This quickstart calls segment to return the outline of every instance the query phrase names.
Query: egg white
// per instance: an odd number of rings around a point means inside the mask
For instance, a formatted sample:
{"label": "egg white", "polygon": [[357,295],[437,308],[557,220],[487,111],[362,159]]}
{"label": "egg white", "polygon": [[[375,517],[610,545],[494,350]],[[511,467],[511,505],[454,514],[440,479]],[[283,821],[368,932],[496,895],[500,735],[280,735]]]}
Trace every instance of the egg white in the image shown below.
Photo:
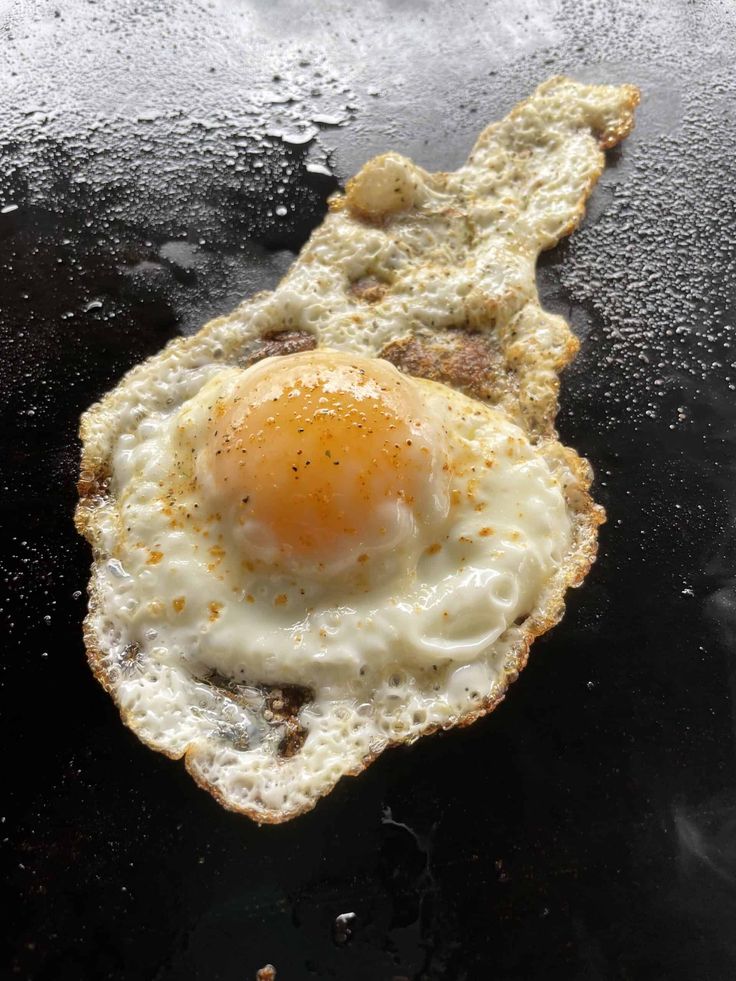
{"label": "egg white", "polygon": [[[632,86],[591,86],[554,78],[481,135],[466,165],[452,174],[429,174],[395,153],[375,160],[331,204],[331,211],[276,291],[260,295],[136,368],[82,419],[83,457],[77,525],[93,545],[94,561],[85,638],[91,666],[139,737],[154,748],[185,760],[194,777],[225,805],[261,821],[280,822],[308,809],[344,775],[359,772],[388,745],[480,717],[495,706],[525,663],[530,642],[561,617],[565,588],[580,583],[595,555],[596,530],[603,513],[589,499],[590,469],[554,432],[559,372],[578,347],[564,319],[541,310],[535,284],[536,255],[573,229],[604,162],[603,151],[628,133],[638,95]],[[177,417],[218,374],[261,358],[279,331],[303,331],[319,346],[373,355],[408,336],[457,328],[479,332],[492,341],[504,380],[492,409],[422,381],[426,396],[446,418],[477,473],[456,477],[463,500],[430,540],[378,568],[365,590],[350,582],[343,591],[309,579],[245,581],[223,529],[223,555],[208,555],[192,528],[172,529],[158,504],[170,467],[171,428]],[[275,606],[274,591],[289,602]]]}

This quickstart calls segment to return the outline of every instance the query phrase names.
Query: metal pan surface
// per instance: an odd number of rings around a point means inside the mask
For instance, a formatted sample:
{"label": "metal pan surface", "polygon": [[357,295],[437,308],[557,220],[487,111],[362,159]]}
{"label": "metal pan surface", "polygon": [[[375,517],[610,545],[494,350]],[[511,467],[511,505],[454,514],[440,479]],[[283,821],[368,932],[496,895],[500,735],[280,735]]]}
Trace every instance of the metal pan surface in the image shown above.
{"label": "metal pan surface", "polygon": [[[280,980],[396,981],[578,979],[725,981],[736,976],[736,762],[734,748],[736,317],[735,7],[726,3],[529,0],[332,3],[68,0],[0,4],[0,390],[2,394],[2,714],[5,799],[2,810],[5,903],[4,976],[51,981],[110,978],[170,981],[247,981],[269,962]],[[580,229],[539,265],[544,305],[567,316],[582,340],[581,354],[564,376],[559,430],[596,467],[596,495],[609,511],[597,564],[559,627],[536,644],[529,666],[503,706],[482,722],[387,753],[358,780],[345,780],[316,810],[284,826],[260,828],[220,808],[173,763],[138,744],[86,667],[80,630],[90,554],[73,529],[79,413],[141,359],[279,278],[324,212],[326,197],[373,154],[395,148],[430,170],[459,166],[478,132],[549,76],[562,72],[589,81],[634,82],[644,93],[634,133],[611,157]]]}

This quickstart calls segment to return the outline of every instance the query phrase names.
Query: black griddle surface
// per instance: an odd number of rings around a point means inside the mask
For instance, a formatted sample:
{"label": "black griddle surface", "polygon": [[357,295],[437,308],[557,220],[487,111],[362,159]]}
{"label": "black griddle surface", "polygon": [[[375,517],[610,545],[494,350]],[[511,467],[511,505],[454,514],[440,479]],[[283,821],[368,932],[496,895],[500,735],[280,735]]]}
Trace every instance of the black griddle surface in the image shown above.
{"label": "black griddle surface", "polygon": [[[3,759],[2,852],[5,863],[4,976],[52,981],[95,979],[250,981],[270,961],[283,981],[332,978],[359,981],[514,979],[728,981],[736,976],[736,763],[734,756],[734,554],[736,111],[734,6],[727,2],[380,2],[86,2],[46,3],[5,3],[0,10],[0,292],[3,492]],[[591,80],[638,83],[644,91],[635,133],[613,154],[579,232],[542,259],[539,278],[545,305],[568,316],[584,344],[562,387],[561,437],[591,459],[598,476],[596,495],[609,511],[598,562],[583,588],[571,595],[564,623],[534,645],[531,662],[503,705],[485,721],[387,753],[359,779],[347,779],[313,812],[282,827],[259,827],[218,807],[176,764],[146,749],[125,727],[86,666],[80,634],[90,552],[73,530],[78,415],[136,362],[257,290],[275,285],[324,211],[326,196],[369,157],[391,147],[433,170],[459,166],[480,129],[554,73]]]}

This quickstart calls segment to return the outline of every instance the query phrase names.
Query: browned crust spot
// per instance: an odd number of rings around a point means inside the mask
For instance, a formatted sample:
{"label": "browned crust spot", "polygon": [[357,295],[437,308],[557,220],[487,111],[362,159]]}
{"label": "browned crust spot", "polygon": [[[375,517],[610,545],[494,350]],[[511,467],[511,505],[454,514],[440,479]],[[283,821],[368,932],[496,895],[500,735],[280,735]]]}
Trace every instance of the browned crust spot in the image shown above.
{"label": "browned crust spot", "polygon": [[282,332],[271,331],[264,334],[262,339],[264,343],[263,351],[260,355],[261,358],[280,355],[286,355],[314,349],[318,344],[314,335],[306,331],[291,330]]}
{"label": "browned crust spot", "polygon": [[349,292],[354,298],[369,304],[378,302],[384,298],[389,289],[389,284],[380,280],[373,276],[365,276],[350,283]]}
{"label": "browned crust spot", "polygon": [[[299,713],[303,707],[313,701],[315,692],[310,688],[298,685],[271,685],[264,683],[258,683],[247,687],[257,689],[263,696],[262,718],[269,726],[282,728],[283,732],[277,750],[279,757],[288,758],[296,754],[305,742],[308,732],[299,719]],[[216,671],[212,671],[200,679],[226,697],[253,711],[253,705],[243,698],[241,685]]]}
{"label": "browned crust spot", "polygon": [[302,707],[313,700],[313,692],[306,687],[293,685],[279,687],[270,687],[266,696],[267,711],[271,714],[273,724],[280,724],[284,726],[284,732],[278,747],[278,754],[283,758],[289,758],[297,754],[302,747],[308,735],[308,730],[300,723],[299,714]]}
{"label": "browned crust spot", "polygon": [[390,343],[381,350],[379,356],[389,361],[401,370],[411,375],[446,384],[487,403],[496,404],[517,390],[518,384],[514,371],[506,363],[493,336],[475,333],[465,329],[436,331],[431,335],[414,334]]}
{"label": "browned crust spot", "polygon": [[80,499],[97,498],[101,498],[105,496],[108,490],[110,477],[107,463],[88,468],[82,467],[79,478],[77,482],[77,488]]}
{"label": "browned crust spot", "polygon": [[242,367],[247,367],[267,357],[288,355],[314,349],[317,345],[317,340],[314,335],[306,331],[292,330],[270,331],[262,335],[247,351],[239,362]]}

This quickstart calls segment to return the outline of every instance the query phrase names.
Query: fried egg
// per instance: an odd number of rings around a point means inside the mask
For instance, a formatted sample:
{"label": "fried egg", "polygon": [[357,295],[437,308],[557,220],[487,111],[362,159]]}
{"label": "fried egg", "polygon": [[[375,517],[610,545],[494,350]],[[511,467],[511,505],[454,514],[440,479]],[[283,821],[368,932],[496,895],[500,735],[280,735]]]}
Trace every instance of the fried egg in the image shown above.
{"label": "fried egg", "polygon": [[530,643],[562,616],[565,589],[581,582],[595,555],[596,529],[604,514],[589,498],[590,469],[554,432],[559,373],[577,344],[563,319],[541,311],[535,285],[535,257],[574,227],[603,164],[602,150],[627,135],[638,95],[633,87],[590,86],[554,78],[480,137],[467,164],[452,174],[429,174],[394,152],[372,160],[330,203],[330,212],[276,291],[258,296],[136,368],[82,419],[83,452],[77,525],[92,544],[94,556],[85,639],[91,667],[141,741],[175,758],[183,757],[192,776],[224,805],[262,822],[282,822],[312,807],[343,775],[358,774],[388,746],[479,718],[496,706],[525,663]]}

